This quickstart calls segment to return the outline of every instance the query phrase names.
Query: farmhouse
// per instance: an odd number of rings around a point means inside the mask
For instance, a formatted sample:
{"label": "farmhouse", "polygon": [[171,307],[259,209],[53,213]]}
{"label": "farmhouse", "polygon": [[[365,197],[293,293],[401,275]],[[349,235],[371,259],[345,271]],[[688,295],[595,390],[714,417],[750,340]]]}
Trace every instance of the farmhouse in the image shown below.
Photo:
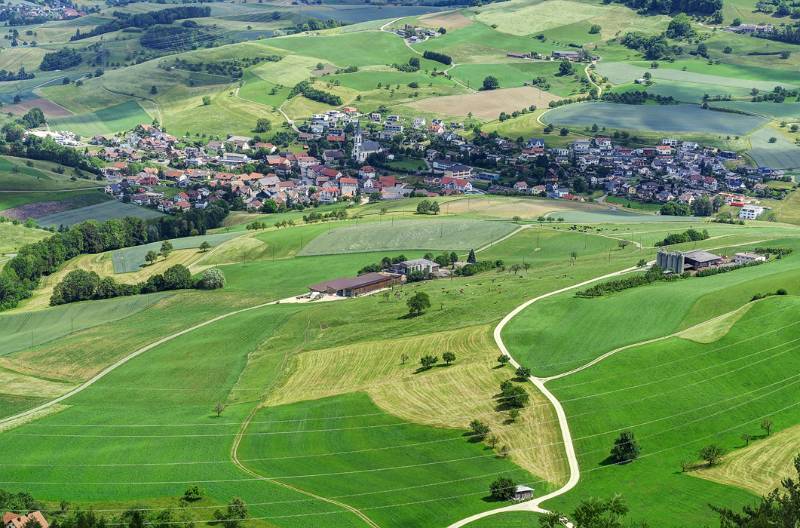
{"label": "farmhouse", "polygon": [[41,528],[48,528],[49,524],[40,511],[34,511],[26,515],[22,515],[15,513],[7,512],[3,514],[3,519],[2,528],[23,528],[31,521],[38,523]]}
{"label": "farmhouse", "polygon": [[698,270],[711,267],[719,266],[725,262],[725,258],[700,249],[686,252],[676,252],[660,251],[657,255],[656,264],[665,271],[675,273],[681,273],[691,270]]}
{"label": "farmhouse", "polygon": [[355,297],[393,286],[402,282],[403,278],[400,274],[381,272],[373,272],[364,274],[354,278],[342,278],[323,282],[309,286],[309,290],[313,293],[327,294],[343,297]]}

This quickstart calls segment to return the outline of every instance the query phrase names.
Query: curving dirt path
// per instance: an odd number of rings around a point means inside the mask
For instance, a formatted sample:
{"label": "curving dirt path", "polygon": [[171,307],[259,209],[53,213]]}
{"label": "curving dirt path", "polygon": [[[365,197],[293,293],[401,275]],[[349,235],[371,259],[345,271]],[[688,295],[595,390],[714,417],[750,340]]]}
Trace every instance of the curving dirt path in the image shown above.
{"label": "curving dirt path", "polygon": [[[540,505],[548,500],[562,495],[573,489],[578,484],[580,477],[579,466],[565,412],[560,402],[547,388],[544,384],[551,378],[542,378],[531,375],[529,379],[546,398],[550,401],[556,412],[560,427],[570,471],[569,479],[562,487],[546,495],[523,502],[482,512],[460,520],[452,524],[447,528],[458,528],[480,519],[500,513],[514,511],[528,511],[538,513],[550,513]],[[529,300],[517,307],[503,318],[495,329],[493,335],[496,343],[502,354],[509,358],[509,362],[515,369],[521,365],[513,358],[502,340],[502,332],[505,326],[518,314],[536,302],[595,282],[629,273],[641,269],[637,267],[630,267],[625,269],[600,276],[569,286],[549,292]]]}

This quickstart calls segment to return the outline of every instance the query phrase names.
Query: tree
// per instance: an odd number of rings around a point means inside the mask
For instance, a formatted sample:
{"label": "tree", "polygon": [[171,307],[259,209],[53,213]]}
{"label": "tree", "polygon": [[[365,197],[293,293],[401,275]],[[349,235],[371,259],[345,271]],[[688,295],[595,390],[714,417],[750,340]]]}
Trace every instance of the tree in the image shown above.
{"label": "tree", "polygon": [[718,463],[725,451],[720,447],[714,444],[711,444],[701,449],[699,453],[700,458],[707,462],[707,466],[712,466]]}
{"label": "tree", "polygon": [[611,453],[611,457],[614,462],[618,464],[622,464],[630,462],[636,459],[639,455],[640,449],[632,431],[623,431],[615,441]]}
{"label": "tree", "polygon": [[212,99],[211,101],[211,97],[206,95],[202,97],[202,104],[205,106],[211,105]]}
{"label": "tree", "polygon": [[200,244],[199,248],[203,253],[208,252],[211,246],[210,245],[208,241],[204,241]]}
{"label": "tree", "polygon": [[772,421],[768,419],[763,419],[760,425],[761,429],[765,431],[768,437],[769,436],[770,436],[772,428],[773,428],[773,423]]}
{"label": "tree", "polygon": [[500,405],[504,408],[522,408],[529,402],[529,396],[523,387],[505,381],[501,386]]}
{"label": "tree", "polygon": [[510,452],[510,448],[506,445],[504,445],[500,448],[498,456],[501,458],[507,458]]}
{"label": "tree", "polygon": [[748,433],[743,433],[740,438],[745,442],[746,446],[748,446],[750,441],[751,441],[752,437],[753,436]]}
{"label": "tree", "polygon": [[224,404],[222,402],[218,402],[214,407],[214,411],[217,417],[220,417],[225,408]]}
{"label": "tree", "polygon": [[517,408],[513,408],[508,411],[509,420],[511,423],[516,422],[519,417],[520,413],[519,409]]}
{"label": "tree", "polygon": [[154,85],[152,85],[149,92],[152,95],[156,95],[158,92],[158,90],[156,86]]}
{"label": "tree", "polygon": [[222,271],[217,268],[211,268],[204,271],[201,275],[197,283],[197,287],[201,289],[205,289],[209,290],[223,288],[225,284],[225,277]]}
{"label": "tree", "polygon": [[400,357],[401,361],[401,364],[405,364],[409,358],[408,354],[402,353]]}
{"label": "tree", "polygon": [[438,357],[431,355],[425,355],[420,358],[421,370],[427,370],[433,367],[438,361]]}
{"label": "tree", "polygon": [[448,366],[449,365],[456,360],[456,356],[454,352],[447,351],[442,354],[442,358],[445,362]]}
{"label": "tree", "polygon": [[225,512],[218,510],[215,511],[214,515],[215,519],[219,522],[226,528],[239,528],[242,526],[242,522],[247,518],[247,506],[240,498],[236,497],[229,502]]}
{"label": "tree", "polygon": [[592,24],[589,30],[590,35],[591,34],[599,34],[601,30],[601,26],[597,24]]}
{"label": "tree", "polygon": [[100,283],[100,278],[97,273],[88,271],[81,269],[77,269],[69,272],[63,280],[55,286],[50,301],[50,305],[56,305],[92,299]]}
{"label": "tree", "polygon": [[154,264],[158,259],[158,253],[153,250],[149,250],[145,256],[145,261],[149,264]]}
{"label": "tree", "polygon": [[492,499],[498,501],[506,501],[511,500],[514,496],[514,492],[517,484],[509,478],[505,477],[499,477],[490,484],[490,494]]}
{"label": "tree", "polygon": [[474,249],[470,249],[467,259],[468,264],[475,264],[477,261],[476,255]]}
{"label": "tree", "polygon": [[171,242],[167,240],[166,240],[162,242],[160,250],[160,254],[166,259],[170,253],[171,253],[174,248]]}
{"label": "tree", "polygon": [[527,367],[521,366],[516,369],[515,373],[518,379],[523,380],[524,380],[528,379],[531,375],[531,369]]}
{"label": "tree", "polygon": [[431,305],[429,296],[423,292],[418,292],[408,299],[407,304],[410,316],[417,316],[422,314],[426,309],[430,308]]}
{"label": "tree", "polygon": [[565,59],[560,62],[559,67],[559,71],[558,76],[566,76],[574,74],[574,68],[572,63],[569,60]]}
{"label": "tree", "polygon": [[[623,528],[623,519],[630,511],[620,495],[615,495],[614,497],[604,500],[596,498],[590,498],[583,501],[577,506],[570,517],[573,526],[577,528]],[[559,512],[551,512],[543,516],[540,522],[541,528],[562,528],[565,515]]]}
{"label": "tree", "polygon": [[470,436],[473,441],[483,441],[490,432],[490,427],[484,423],[476,419],[469,423]]}
{"label": "tree", "polygon": [[502,355],[498,356],[497,360],[500,365],[500,366],[504,366],[510,362],[510,358],[506,355],[504,354],[500,354]]}
{"label": "tree", "polygon": [[163,290],[186,289],[191,288],[192,284],[192,279],[190,271],[184,266],[179,264],[169,267],[163,274]]}
{"label": "tree", "polygon": [[483,90],[496,90],[499,86],[499,82],[496,77],[489,75],[491,76],[486,76],[483,80],[482,86]]}
{"label": "tree", "polygon": [[186,490],[181,498],[182,502],[194,502],[198,501],[202,499],[203,493],[200,487],[196,485],[193,485]]}
{"label": "tree", "polygon": [[272,127],[271,123],[268,119],[264,118],[259,118],[256,123],[255,132],[261,133],[265,133],[270,131]]}

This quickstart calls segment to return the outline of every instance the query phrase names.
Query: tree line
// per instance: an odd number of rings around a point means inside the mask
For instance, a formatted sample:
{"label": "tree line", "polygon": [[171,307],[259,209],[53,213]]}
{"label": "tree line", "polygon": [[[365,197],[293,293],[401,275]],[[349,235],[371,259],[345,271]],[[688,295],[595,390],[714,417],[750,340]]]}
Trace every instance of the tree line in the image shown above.
{"label": "tree line", "polygon": [[702,232],[692,228],[691,228],[681,233],[675,233],[667,235],[664,239],[655,243],[655,246],[659,247],[695,241],[699,241],[709,239],[709,233],[705,228]]}
{"label": "tree line", "polygon": [[44,55],[40,64],[39,69],[43,71],[50,71],[68,69],[78,65],[82,62],[82,57],[80,53],[74,49],[62,48],[63,49],[47,53]]}
{"label": "tree line", "polygon": [[436,61],[449,66],[452,62],[452,58],[448,55],[441,53],[433,51],[425,50],[422,56],[426,59]]}
{"label": "tree line", "polygon": [[193,278],[188,268],[178,263],[161,273],[152,275],[145,281],[134,284],[125,284],[117,282],[113,277],[107,277],[101,278],[96,272],[77,269],[69,272],[61,282],[56,285],[50,300],[50,305],[55,306],[74,302],[112,298],[116,297],[192,288],[210,290],[224,287],[225,281],[224,274],[218,268],[210,268],[201,273],[197,278]]}
{"label": "tree line", "polygon": [[195,209],[172,216],[166,216],[146,221],[136,217],[128,217],[100,222],[90,220],[77,224],[46,239],[21,247],[16,256],[9,261],[0,273],[0,310],[13,308],[22,300],[31,296],[41,277],[54,273],[65,262],[81,254],[92,254],[174,238],[205,234],[206,230],[220,226],[229,211],[225,202],[217,202],[203,210]]}
{"label": "tree line", "polygon": [[315,88],[307,81],[300,81],[291,91],[289,97],[293,97],[297,95],[302,95],[307,98],[312,100],[334,106],[338,106],[342,104],[342,99],[337,95],[326,92]]}
{"label": "tree line", "polygon": [[0,152],[17,157],[54,162],[63,165],[86,171],[95,174],[100,174],[100,167],[94,163],[98,162],[97,158],[86,158],[76,149],[59,145],[51,138],[41,138],[30,135],[24,138],[24,128],[17,123],[8,123],[1,128],[5,142],[0,145]]}
{"label": "tree line", "polygon": [[651,94],[645,91],[632,90],[624,92],[608,92],[603,94],[601,98],[602,100],[618,104],[639,105],[645,104],[648,101],[654,101],[660,105],[670,105],[679,103],[671,96],[663,96],[655,94]]}
{"label": "tree line", "polygon": [[203,6],[178,6],[155,11],[133,14],[117,11],[113,12],[114,20],[97,26],[90,31],[84,33],[78,28],[70,40],[75,41],[131,27],[143,29],[162,24],[171,24],[177,19],[202,18],[210,16],[211,7]]}

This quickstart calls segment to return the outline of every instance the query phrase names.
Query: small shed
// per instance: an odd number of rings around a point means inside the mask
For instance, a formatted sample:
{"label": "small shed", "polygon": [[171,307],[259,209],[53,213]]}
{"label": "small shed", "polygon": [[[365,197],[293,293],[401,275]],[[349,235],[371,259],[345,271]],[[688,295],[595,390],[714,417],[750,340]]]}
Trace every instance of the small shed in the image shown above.
{"label": "small shed", "polygon": [[524,485],[516,485],[514,491],[513,500],[518,501],[524,501],[529,500],[533,498],[534,489]]}

